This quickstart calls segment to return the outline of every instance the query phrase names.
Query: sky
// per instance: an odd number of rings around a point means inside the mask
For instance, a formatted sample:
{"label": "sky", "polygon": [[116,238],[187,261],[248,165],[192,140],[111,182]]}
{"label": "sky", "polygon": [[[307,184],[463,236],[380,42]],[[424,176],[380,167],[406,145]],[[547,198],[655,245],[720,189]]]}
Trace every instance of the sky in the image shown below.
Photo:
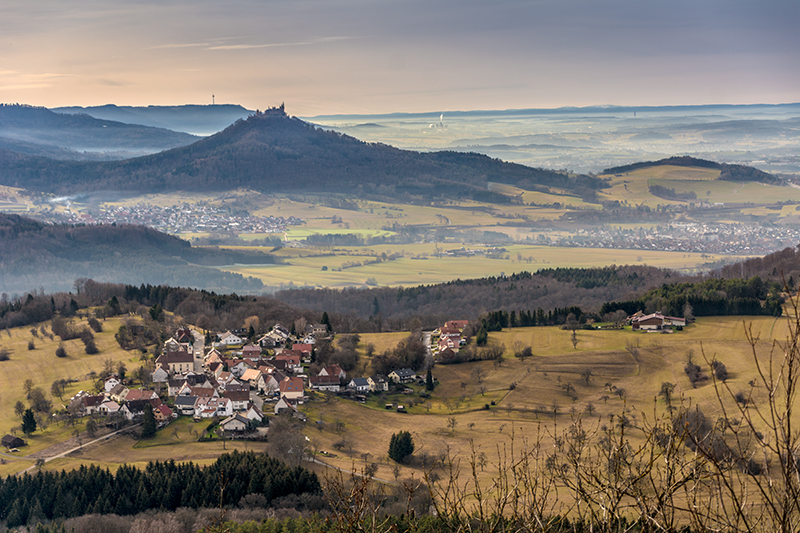
{"label": "sky", "polygon": [[2,0],[0,7],[0,102],[42,106],[147,105],[211,104],[232,103],[258,110],[285,102],[288,113],[299,116],[535,108],[600,105],[673,105],[777,103],[800,102],[800,0],[287,0]]}

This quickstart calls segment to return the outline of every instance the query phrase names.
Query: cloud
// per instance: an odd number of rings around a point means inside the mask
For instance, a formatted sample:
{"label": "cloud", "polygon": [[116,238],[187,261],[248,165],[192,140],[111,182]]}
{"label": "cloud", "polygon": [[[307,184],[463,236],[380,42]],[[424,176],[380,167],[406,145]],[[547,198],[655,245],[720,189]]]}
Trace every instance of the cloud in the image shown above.
{"label": "cloud", "polygon": [[149,50],[167,49],[188,48],[195,48],[206,47],[210,45],[210,43],[173,43],[167,44],[154,46],[146,48]]}
{"label": "cloud", "polygon": [[219,45],[207,47],[208,50],[237,50],[258,49],[278,47],[305,46],[347,40],[351,39],[351,37],[328,37],[302,41],[275,43],[253,44]]}

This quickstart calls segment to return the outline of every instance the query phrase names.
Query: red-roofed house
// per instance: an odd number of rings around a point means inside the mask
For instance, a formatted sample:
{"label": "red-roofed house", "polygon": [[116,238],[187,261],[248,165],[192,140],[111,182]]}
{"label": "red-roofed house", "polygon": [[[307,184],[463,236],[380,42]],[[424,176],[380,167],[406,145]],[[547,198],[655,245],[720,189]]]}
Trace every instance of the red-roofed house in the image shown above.
{"label": "red-roofed house", "polygon": [[298,399],[303,397],[304,386],[302,378],[298,377],[287,377],[279,383],[279,389],[281,396],[285,396],[290,399]]}

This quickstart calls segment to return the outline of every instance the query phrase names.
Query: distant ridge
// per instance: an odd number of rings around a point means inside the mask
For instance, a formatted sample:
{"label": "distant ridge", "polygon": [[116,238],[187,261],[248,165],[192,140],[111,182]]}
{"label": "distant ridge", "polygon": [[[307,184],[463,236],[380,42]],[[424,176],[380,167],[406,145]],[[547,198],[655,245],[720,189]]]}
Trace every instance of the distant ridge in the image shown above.
{"label": "distant ridge", "polygon": [[422,153],[398,149],[384,144],[369,144],[349,136],[320,128],[284,113],[282,109],[271,109],[235,123],[221,132],[187,146],[148,156],[112,163],[92,163],[54,162],[47,159],[0,152],[0,180],[3,184],[53,192],[68,193],[102,190],[149,192],[176,190],[197,191],[228,190],[243,187],[265,192],[330,192],[393,197],[413,195],[428,198],[476,198],[486,201],[511,201],[507,197],[488,191],[488,182],[508,183],[526,189],[538,187],[556,187],[580,194],[604,187],[605,181],[590,176],[574,175],[504,162],[475,153],[445,152]]}
{"label": "distant ridge", "polygon": [[800,103],[787,103],[783,104],[717,104],[695,105],[657,106],[628,106],[600,105],[581,107],[538,108],[528,108],[497,110],[475,110],[471,111],[455,110],[439,110],[427,112],[411,113],[357,114],[341,114],[319,115],[311,117],[303,117],[310,120],[339,119],[433,119],[437,121],[442,113],[447,117],[513,116],[522,115],[584,114],[588,115],[617,113],[666,112],[690,112],[759,109],[795,109],[800,112]]}
{"label": "distant ridge", "polygon": [[63,151],[116,152],[127,152],[126,157],[156,152],[189,144],[196,141],[198,137],[184,133],[158,128],[97,119],[84,114],[72,115],[59,114],[42,107],[22,105],[0,105],[0,142],[0,146],[25,153],[68,159],[79,159],[79,154],[62,154]]}
{"label": "distant ridge", "polygon": [[742,165],[719,163],[687,156],[675,156],[656,161],[641,162],[605,169],[602,174],[620,174],[643,168],[669,165],[676,166],[709,168],[721,170],[721,175],[716,179],[735,181],[755,181],[765,183],[776,184],[783,183],[778,177],[753,167]]}
{"label": "distant ridge", "polygon": [[99,119],[110,120],[128,124],[136,124],[153,127],[163,128],[195,135],[206,136],[220,131],[229,126],[237,120],[245,118],[254,112],[239,105],[228,104],[208,105],[148,106],[144,107],[122,106],[110,104],[104,106],[82,107],[66,107],[54,108],[53,111],[63,114],[85,114]]}

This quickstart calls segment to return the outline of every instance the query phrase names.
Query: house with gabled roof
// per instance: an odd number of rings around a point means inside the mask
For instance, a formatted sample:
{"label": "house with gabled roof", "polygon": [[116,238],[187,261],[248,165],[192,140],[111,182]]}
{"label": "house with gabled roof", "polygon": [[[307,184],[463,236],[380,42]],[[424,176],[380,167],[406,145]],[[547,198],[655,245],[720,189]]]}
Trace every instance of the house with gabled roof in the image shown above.
{"label": "house with gabled roof", "polygon": [[254,364],[250,360],[244,359],[235,363],[231,366],[229,364],[229,369],[235,377],[239,378],[243,375],[246,370],[254,368]]}
{"label": "house with gabled roof", "polygon": [[115,387],[121,383],[117,376],[111,375],[104,383],[104,392],[108,393]]}
{"label": "house with gabled roof", "polygon": [[637,331],[671,331],[671,327],[684,327],[687,321],[683,318],[666,316],[658,312],[647,315],[638,316],[631,320],[632,330]]}
{"label": "house with gabled roof", "polygon": [[159,397],[155,392],[151,390],[137,389],[130,389],[125,397],[125,401],[148,400],[155,399]]}
{"label": "house with gabled roof", "polygon": [[321,376],[335,376],[342,380],[346,379],[346,374],[344,370],[339,366],[335,364],[332,364],[321,369],[318,375]]}
{"label": "house with gabled roof", "polygon": [[252,359],[260,359],[262,354],[261,355],[261,350],[260,346],[249,344],[242,348],[242,354],[243,358]]}
{"label": "house with gabled roof", "polygon": [[5,434],[0,441],[1,444],[8,449],[21,447],[26,445],[26,442],[22,439],[18,437],[9,434]]}
{"label": "house with gabled roof", "polygon": [[303,397],[304,393],[304,384],[302,378],[298,377],[288,377],[288,376],[279,382],[279,390],[281,395],[291,399],[298,399]]}
{"label": "house with gabled roof", "polygon": [[170,338],[164,343],[163,352],[173,352],[180,351],[182,347],[180,343],[174,338]]}
{"label": "house with gabled roof", "polygon": [[250,421],[245,417],[238,413],[228,417],[220,423],[220,427],[225,434],[241,434],[250,430]]}
{"label": "house with gabled roof", "polygon": [[302,372],[303,369],[301,361],[301,356],[297,353],[292,351],[284,350],[278,355],[274,359],[274,361],[281,361],[285,362],[286,368],[293,373]]}
{"label": "house with gabled roof", "polygon": [[153,413],[156,420],[159,423],[167,422],[173,418],[174,414],[172,410],[165,404],[163,404],[153,409]]}
{"label": "house with gabled roof", "polygon": [[99,405],[98,412],[105,415],[112,414],[119,412],[121,407],[118,403],[111,400],[107,400]]}
{"label": "house with gabled roof", "polygon": [[166,366],[169,370],[170,374],[173,374],[192,371],[194,368],[194,357],[188,352],[183,350],[172,352],[164,352],[157,358],[155,362],[157,366]]}
{"label": "house with gabled roof", "polygon": [[381,392],[388,391],[389,385],[389,381],[387,377],[381,374],[377,374],[367,378],[371,392]]}
{"label": "house with gabled roof", "polygon": [[297,353],[303,358],[310,358],[315,345],[312,344],[304,343],[296,343],[292,345],[291,351]]}
{"label": "house with gabled roof", "polygon": [[123,402],[128,392],[128,388],[120,383],[111,389],[107,394],[109,398],[119,403]]}
{"label": "house with gabled roof", "polygon": [[152,382],[157,383],[167,383],[169,380],[169,370],[167,365],[157,365],[154,371],[152,372],[151,377]]}
{"label": "house with gabled roof", "polygon": [[220,343],[221,343],[227,346],[240,345],[244,343],[245,339],[229,331],[220,335]]}
{"label": "house with gabled roof", "polygon": [[177,396],[175,399],[175,409],[182,415],[189,416],[193,416],[195,412],[195,405],[197,404],[198,398],[193,396]]}
{"label": "house with gabled roof", "polygon": [[251,389],[257,390],[261,392],[265,390],[266,386],[266,382],[264,376],[260,370],[253,368],[247,370],[240,376],[241,381],[248,383]]}
{"label": "house with gabled roof", "polygon": [[351,379],[347,386],[347,388],[356,392],[361,393],[369,392],[370,388],[370,384],[367,378],[359,377]]}
{"label": "house with gabled roof", "polygon": [[338,376],[311,376],[309,379],[309,384],[312,390],[339,392],[341,389],[340,380]]}
{"label": "house with gabled roof", "polygon": [[397,383],[408,383],[413,382],[416,378],[416,373],[412,369],[408,368],[403,368],[394,370],[390,373],[388,377],[393,381]]}
{"label": "house with gabled roof", "polygon": [[194,337],[191,329],[187,327],[183,327],[178,329],[175,333],[174,337],[178,343],[183,344],[194,344]]}
{"label": "house with gabled roof", "polygon": [[249,420],[254,421],[261,423],[264,418],[262,411],[252,402],[250,402],[247,407],[245,415]]}
{"label": "house with gabled roof", "polygon": [[242,388],[238,388],[234,390],[227,390],[221,395],[225,398],[228,398],[232,403],[232,407],[234,411],[241,411],[247,409],[250,402],[250,392],[249,385],[246,389]]}

